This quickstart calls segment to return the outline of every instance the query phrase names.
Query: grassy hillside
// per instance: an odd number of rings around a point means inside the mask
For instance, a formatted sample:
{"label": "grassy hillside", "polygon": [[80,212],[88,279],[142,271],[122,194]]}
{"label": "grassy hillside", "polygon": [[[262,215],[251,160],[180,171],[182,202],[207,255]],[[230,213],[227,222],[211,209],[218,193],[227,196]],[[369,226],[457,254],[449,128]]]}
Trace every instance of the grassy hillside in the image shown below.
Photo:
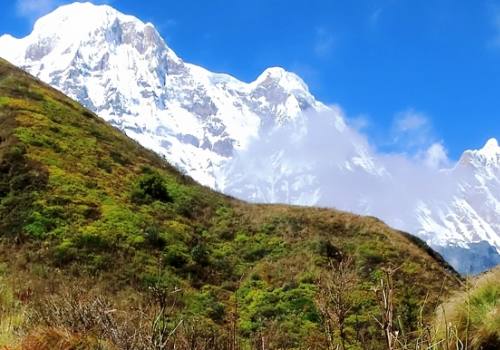
{"label": "grassy hillside", "polygon": [[[341,342],[350,349],[376,349],[385,347],[384,333],[374,319],[384,318],[374,288],[389,276],[394,285],[394,328],[409,334],[425,319],[430,318],[441,299],[461,283],[454,271],[422,242],[405,234],[391,229],[375,218],[358,216],[333,210],[275,205],[251,205],[211,191],[178,172],[160,157],[142,147],[75,102],[0,59],[0,286],[4,291],[0,305],[0,343],[25,349],[78,348],[123,348],[166,349],[176,342],[176,348],[261,349],[322,349]],[[339,279],[345,282],[338,294],[345,297],[344,329],[340,330],[330,302],[323,301]],[[151,339],[162,338],[155,346]],[[139,340],[132,346],[133,334]]]}

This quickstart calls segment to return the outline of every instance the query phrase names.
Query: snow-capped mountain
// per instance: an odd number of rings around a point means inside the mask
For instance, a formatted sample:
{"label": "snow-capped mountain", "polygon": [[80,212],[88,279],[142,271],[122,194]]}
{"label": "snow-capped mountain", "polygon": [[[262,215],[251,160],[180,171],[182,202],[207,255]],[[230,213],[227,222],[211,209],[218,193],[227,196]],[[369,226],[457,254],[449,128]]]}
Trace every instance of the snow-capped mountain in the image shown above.
{"label": "snow-capped mountain", "polygon": [[152,24],[143,22],[132,16],[125,15],[106,5],[95,6],[89,3],[75,3],[61,7],[37,21],[31,34],[21,40],[6,34],[0,37],[0,55],[80,102],[145,146],[163,155],[171,162],[201,183],[248,200],[327,206],[380,217],[391,225],[415,234],[427,241],[462,272],[477,272],[500,262],[500,148],[495,140],[490,140],[482,150],[466,152],[453,168],[436,170],[397,156],[378,154],[364,136],[348,126],[340,108],[325,105],[315,99],[304,82],[296,75],[279,68],[269,68],[252,82],[246,83],[226,74],[215,73],[185,62],[168,47]]}
{"label": "snow-capped mountain", "polygon": [[321,110],[327,108],[313,98],[304,82],[297,76],[280,68],[268,68],[252,83],[245,83],[225,74],[217,74],[183,61],[166,44],[152,24],[143,22],[132,16],[125,15],[106,5],[98,6],[88,3],[76,3],[61,7],[36,22],[32,33],[25,38],[17,39],[7,35],[0,37],[0,53],[5,58],[74,98],[144,145],[164,155],[171,162],[187,172],[201,183],[215,187],[214,171],[238,149],[244,149],[250,140],[257,137],[260,130],[295,120],[305,109]]}
{"label": "snow-capped mountain", "polygon": [[481,150],[466,150],[453,169],[447,171],[446,176],[454,187],[453,192],[450,196],[418,203],[417,208],[417,219],[420,226],[416,234],[429,242],[446,256],[451,263],[462,271],[467,271],[477,272],[500,263],[500,148],[496,139],[490,139]]}

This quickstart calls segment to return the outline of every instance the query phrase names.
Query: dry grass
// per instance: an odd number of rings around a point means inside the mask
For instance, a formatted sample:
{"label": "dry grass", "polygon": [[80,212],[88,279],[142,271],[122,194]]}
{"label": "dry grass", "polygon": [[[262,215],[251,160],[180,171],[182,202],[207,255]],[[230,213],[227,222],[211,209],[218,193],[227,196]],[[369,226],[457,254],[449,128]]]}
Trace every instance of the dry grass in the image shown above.
{"label": "dry grass", "polygon": [[2,346],[15,344],[18,338],[24,324],[27,310],[26,299],[28,291],[20,291],[16,292],[8,285],[3,277],[0,277],[0,347]]}
{"label": "dry grass", "polygon": [[88,349],[99,350],[113,350],[117,349],[89,337],[73,334],[64,329],[50,328],[45,328],[43,329],[39,329],[33,332],[25,338],[19,346],[13,350],[80,350]]}
{"label": "dry grass", "polygon": [[474,350],[479,349],[488,350],[500,349],[500,267],[469,281],[464,291],[458,293],[454,296],[438,310],[437,325],[439,337],[446,337],[450,332],[460,339],[463,344],[464,348]]}

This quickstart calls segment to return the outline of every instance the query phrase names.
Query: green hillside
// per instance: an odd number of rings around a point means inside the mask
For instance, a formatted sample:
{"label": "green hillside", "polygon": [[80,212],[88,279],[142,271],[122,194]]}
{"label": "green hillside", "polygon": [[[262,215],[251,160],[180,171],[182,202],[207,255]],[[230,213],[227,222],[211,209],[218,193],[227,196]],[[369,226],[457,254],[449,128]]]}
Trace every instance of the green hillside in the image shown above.
{"label": "green hillside", "polygon": [[[163,159],[142,147],[80,105],[0,59],[0,291],[0,344],[23,349],[168,349],[207,349],[326,349],[329,343],[343,343],[349,349],[385,349],[385,334],[374,320],[382,317],[377,295],[372,289],[389,275],[394,284],[394,329],[411,335],[425,320],[432,318],[436,305],[461,282],[455,272],[422,242],[408,235],[391,229],[375,218],[358,216],[333,210],[275,205],[251,205],[211,191],[178,172]],[[346,299],[345,328],[341,333],[337,325],[329,326],[328,317],[321,308],[331,275],[336,282],[345,278]],[[160,334],[165,345],[144,344]],[[142,338],[132,345],[132,328]]]}

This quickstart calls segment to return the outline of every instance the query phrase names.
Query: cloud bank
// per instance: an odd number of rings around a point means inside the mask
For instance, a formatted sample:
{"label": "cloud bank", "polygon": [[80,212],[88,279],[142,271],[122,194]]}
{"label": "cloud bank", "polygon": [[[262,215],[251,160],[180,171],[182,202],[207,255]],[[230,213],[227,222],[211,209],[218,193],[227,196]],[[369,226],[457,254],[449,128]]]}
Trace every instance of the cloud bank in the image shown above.
{"label": "cloud bank", "polygon": [[[333,106],[328,112],[306,112],[302,118],[283,126],[266,131],[245,150],[240,152],[224,171],[226,181],[221,189],[235,196],[258,202],[268,202],[326,206],[357,213],[379,217],[394,227],[415,233],[417,225],[415,211],[421,201],[428,202],[438,198],[449,198],[455,189],[448,178],[448,172],[441,169],[450,164],[446,150],[441,143],[433,143],[428,146],[428,138],[417,142],[418,146],[413,153],[385,153],[378,150],[359,129],[345,124],[346,119],[339,107]],[[401,137],[426,135],[430,122],[424,114],[410,110],[399,115],[394,124],[394,131]]]}

